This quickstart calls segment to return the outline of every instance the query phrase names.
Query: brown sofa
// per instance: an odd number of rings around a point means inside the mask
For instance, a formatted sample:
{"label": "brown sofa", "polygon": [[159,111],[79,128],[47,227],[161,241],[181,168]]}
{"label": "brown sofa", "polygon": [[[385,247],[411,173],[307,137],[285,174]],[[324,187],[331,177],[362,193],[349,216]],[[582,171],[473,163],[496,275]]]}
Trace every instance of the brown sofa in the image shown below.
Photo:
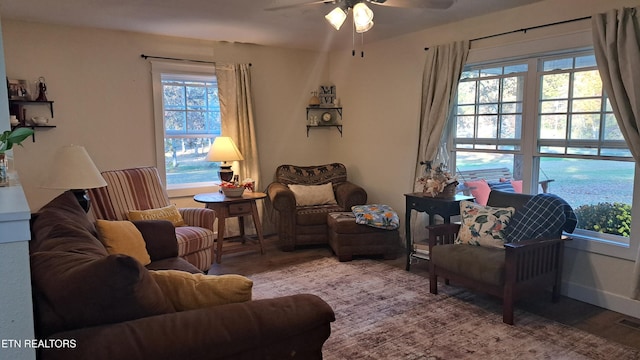
{"label": "brown sofa", "polygon": [[[367,200],[367,193],[363,188],[348,181],[346,168],[341,162],[323,165],[310,166],[281,165],[276,170],[274,182],[267,187],[268,203],[277,224],[278,235],[284,251],[294,250],[296,246],[303,245],[328,244],[327,213],[350,211],[352,206],[365,204]],[[329,205],[296,206],[296,199],[293,192],[286,186],[291,184],[302,185],[321,185],[332,183],[337,204]]]}
{"label": "brown sofa", "polygon": [[55,346],[43,347],[38,350],[38,358],[44,359],[322,359],[322,345],[330,334],[330,324],[335,318],[331,307],[317,296],[306,294],[228,304],[179,312],[163,294],[148,269],[176,269],[199,273],[197,268],[178,256],[173,225],[168,222],[140,222],[135,224],[143,235],[152,262],[146,268],[133,258],[125,255],[109,255],[98,238],[93,224],[70,192],[65,192],[43,207],[34,217],[32,225],[31,260],[32,285],[37,338],[67,345],[60,348]]}

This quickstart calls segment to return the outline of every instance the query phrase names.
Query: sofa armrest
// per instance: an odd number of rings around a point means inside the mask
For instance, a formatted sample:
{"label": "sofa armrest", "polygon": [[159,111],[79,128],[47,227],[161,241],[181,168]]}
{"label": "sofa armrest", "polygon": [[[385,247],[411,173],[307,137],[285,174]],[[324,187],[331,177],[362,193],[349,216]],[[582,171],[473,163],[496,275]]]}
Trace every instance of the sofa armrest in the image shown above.
{"label": "sofa armrest", "polygon": [[527,240],[515,243],[508,243],[504,245],[505,249],[505,283],[512,284],[528,282],[555,272],[556,276],[560,276],[563,258],[564,238],[558,237],[543,239]]}
{"label": "sofa armrest", "polygon": [[141,233],[145,241],[146,248],[152,261],[169,258],[176,257],[178,256],[178,245],[174,225],[169,220],[140,220],[132,222]]}
{"label": "sofa armrest", "polygon": [[428,236],[429,249],[431,250],[434,246],[448,244],[453,244],[458,233],[460,228],[460,224],[448,223],[444,224],[429,226],[427,226],[429,237]]}
{"label": "sofa armrest", "polygon": [[346,211],[350,211],[352,206],[366,204],[367,200],[367,194],[365,190],[361,187],[355,184],[348,181],[344,181],[346,182],[341,183],[336,186],[335,193],[337,203]]}
{"label": "sofa armrest", "polygon": [[273,182],[268,186],[267,191],[268,196],[273,208],[279,211],[284,212],[295,212],[296,206],[296,202],[295,197],[292,191],[284,184],[277,182]]}
{"label": "sofa armrest", "polygon": [[214,223],[216,218],[216,214],[214,210],[206,208],[180,208],[179,211],[187,225],[190,226],[200,227],[212,230],[214,230]]}
{"label": "sofa armrest", "polygon": [[75,339],[75,348],[65,349],[42,349],[40,358],[44,360],[67,359],[193,359],[249,359],[264,358],[283,359],[295,354],[298,359],[322,359],[321,348],[330,334],[330,322],[335,320],[334,312],[328,304],[315,295],[301,294],[291,296],[238,303],[149,317],[116,324],[88,328],[53,334],[50,339]]}

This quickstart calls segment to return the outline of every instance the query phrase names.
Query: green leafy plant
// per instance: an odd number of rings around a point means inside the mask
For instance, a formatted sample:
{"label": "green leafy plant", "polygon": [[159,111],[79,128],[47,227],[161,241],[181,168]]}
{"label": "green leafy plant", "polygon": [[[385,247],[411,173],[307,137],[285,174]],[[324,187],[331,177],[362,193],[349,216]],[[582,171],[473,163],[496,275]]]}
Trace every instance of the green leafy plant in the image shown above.
{"label": "green leafy plant", "polygon": [[0,154],[4,154],[8,150],[9,150],[15,145],[21,145],[22,141],[23,141],[34,133],[32,129],[24,127],[18,127],[12,130],[7,130],[3,132],[0,136]]}
{"label": "green leafy plant", "polygon": [[631,217],[631,205],[617,202],[615,203],[600,203],[593,205],[583,205],[577,208],[575,212],[578,218],[578,228],[605,233],[630,237]]}

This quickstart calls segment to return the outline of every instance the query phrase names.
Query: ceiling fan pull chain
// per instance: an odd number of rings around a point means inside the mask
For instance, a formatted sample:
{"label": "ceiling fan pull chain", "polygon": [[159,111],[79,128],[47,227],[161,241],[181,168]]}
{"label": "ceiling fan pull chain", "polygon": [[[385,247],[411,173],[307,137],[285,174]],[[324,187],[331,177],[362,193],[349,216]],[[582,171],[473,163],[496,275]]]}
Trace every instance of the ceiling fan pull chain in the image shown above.
{"label": "ceiling fan pull chain", "polygon": [[364,39],[364,33],[361,33],[361,58],[364,58],[364,42],[363,37]]}
{"label": "ceiling fan pull chain", "polygon": [[356,53],[355,46],[355,23],[352,29],[352,55],[354,58]]}

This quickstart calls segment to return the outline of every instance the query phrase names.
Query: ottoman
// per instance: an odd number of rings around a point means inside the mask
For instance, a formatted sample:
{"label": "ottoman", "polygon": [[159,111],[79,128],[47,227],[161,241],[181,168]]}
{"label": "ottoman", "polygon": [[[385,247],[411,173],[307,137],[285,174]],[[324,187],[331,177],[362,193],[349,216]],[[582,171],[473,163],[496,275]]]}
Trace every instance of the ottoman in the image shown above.
{"label": "ottoman", "polygon": [[329,243],[333,251],[341,262],[346,261],[351,261],[353,256],[370,255],[382,255],[386,259],[396,259],[399,249],[399,234],[397,229],[393,230],[378,229],[370,226],[357,224],[355,221],[355,215],[351,212],[336,212],[327,214],[327,221],[329,236]]}

